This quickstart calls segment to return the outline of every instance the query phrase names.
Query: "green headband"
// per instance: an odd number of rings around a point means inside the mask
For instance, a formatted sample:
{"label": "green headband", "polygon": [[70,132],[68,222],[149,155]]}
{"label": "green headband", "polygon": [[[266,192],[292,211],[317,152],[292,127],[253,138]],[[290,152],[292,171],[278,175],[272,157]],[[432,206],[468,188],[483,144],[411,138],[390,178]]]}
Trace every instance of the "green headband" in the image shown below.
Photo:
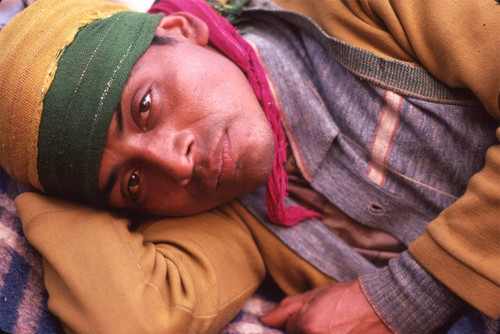
{"label": "green headband", "polygon": [[125,85],[132,67],[150,45],[162,15],[128,12],[120,12],[108,18],[94,21],[78,32],[75,39],[65,50],[59,61],[53,83],[45,96],[38,141],[38,171],[40,181],[46,193],[98,202],[98,174],[111,118],[119,103]]}

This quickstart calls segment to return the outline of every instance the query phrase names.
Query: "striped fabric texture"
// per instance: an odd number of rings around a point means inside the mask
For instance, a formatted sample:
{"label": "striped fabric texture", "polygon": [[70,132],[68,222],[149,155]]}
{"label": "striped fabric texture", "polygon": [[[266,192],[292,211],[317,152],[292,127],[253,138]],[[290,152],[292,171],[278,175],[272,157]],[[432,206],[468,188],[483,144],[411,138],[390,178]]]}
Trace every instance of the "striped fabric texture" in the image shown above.
{"label": "striped fabric texture", "polygon": [[[47,301],[48,296],[43,284],[43,273],[40,255],[26,240],[22,231],[21,223],[14,205],[14,198],[24,189],[19,184],[11,180],[5,171],[0,168],[0,333],[25,334],[58,334],[63,333],[60,323],[48,310]],[[259,317],[274,307],[282,296],[277,292],[277,288],[269,281],[265,286],[261,287],[245,304],[237,316],[222,330],[221,334],[277,334],[284,333],[279,329],[271,328],[260,323]]]}
{"label": "striped fabric texture", "polygon": [[0,45],[10,46],[0,50],[0,89],[2,96],[0,103],[0,164],[14,180],[31,185],[37,189],[53,195],[98,201],[97,178],[110,120],[120,100],[123,89],[133,65],[150,45],[161,16],[134,12],[124,6],[99,0],[77,1],[38,0],[11,20],[0,32]]}
{"label": "striped fabric texture", "polygon": [[97,19],[107,17],[119,11],[127,10],[127,7],[97,0],[75,1],[39,0],[11,20],[0,32],[0,45],[8,45],[12,47],[0,49],[0,90],[2,94],[0,101],[0,165],[17,181],[32,185],[39,190],[43,190],[38,177],[37,161],[38,155],[38,135],[43,107],[43,97],[50,87],[57,69],[57,63],[66,46],[70,44],[81,27]]}
{"label": "striped fabric texture", "polygon": [[55,334],[62,333],[62,329],[53,315],[48,311],[47,302],[47,294],[43,285],[43,274],[40,255],[29,244],[23,235],[21,223],[14,205],[14,199],[20,191],[19,186],[7,176],[6,172],[0,168],[0,332],[29,334],[30,333],[51,333]]}
{"label": "striped fabric texture", "polygon": [[44,106],[40,124],[38,142],[38,175],[44,190],[49,194],[98,203],[98,175],[102,156],[107,137],[109,123],[120,101],[123,89],[134,64],[150,45],[162,15],[155,15],[126,11],[122,11],[107,18],[93,21],[79,31],[72,44],[67,47],[57,64],[58,68],[50,89],[43,99]]}

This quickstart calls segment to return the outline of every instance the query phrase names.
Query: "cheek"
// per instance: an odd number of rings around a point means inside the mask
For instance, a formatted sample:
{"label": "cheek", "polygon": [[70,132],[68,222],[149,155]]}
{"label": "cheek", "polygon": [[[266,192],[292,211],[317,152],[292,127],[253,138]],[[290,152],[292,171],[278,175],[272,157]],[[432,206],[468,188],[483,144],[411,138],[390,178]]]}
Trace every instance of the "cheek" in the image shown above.
{"label": "cheek", "polygon": [[155,195],[151,197],[147,205],[146,212],[166,216],[177,216],[188,215],[196,213],[199,201],[185,191],[186,189],[173,188],[167,189],[163,189],[159,185],[155,191]]}
{"label": "cheek", "polygon": [[247,147],[247,154],[258,159],[261,154],[266,155],[260,158],[264,161],[270,160],[267,158],[274,153],[274,139],[271,127],[264,113],[256,99],[256,98],[250,100],[246,105],[247,107],[239,112],[238,125],[239,123],[239,132],[237,133],[241,138],[242,143]]}
{"label": "cheek", "polygon": [[240,192],[242,191],[246,192],[251,191],[266,183],[272,168],[274,157],[274,140],[270,129],[266,123],[259,127],[253,127],[252,132],[242,139],[241,144],[242,145],[238,161],[236,166],[238,173],[239,182],[240,184],[238,188]]}

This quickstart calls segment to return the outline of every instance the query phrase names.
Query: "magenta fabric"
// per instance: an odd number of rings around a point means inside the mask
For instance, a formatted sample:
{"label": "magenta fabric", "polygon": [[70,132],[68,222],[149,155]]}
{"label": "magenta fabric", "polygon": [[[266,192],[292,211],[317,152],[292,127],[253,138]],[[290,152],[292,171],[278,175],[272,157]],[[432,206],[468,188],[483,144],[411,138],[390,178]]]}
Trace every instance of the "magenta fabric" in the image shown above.
{"label": "magenta fabric", "polygon": [[233,61],[246,75],[265,113],[273,131],[275,143],[275,156],[271,173],[267,183],[267,188],[265,196],[266,207],[270,220],[275,223],[288,226],[294,225],[300,221],[319,214],[299,206],[286,207],[284,203],[284,197],[287,193],[288,179],[284,167],[286,160],[286,137],[280,123],[281,115],[276,105],[269,86],[267,80],[264,68],[252,47],[242,38],[234,27],[224,18],[216,13],[208,4],[201,0],[162,0],[151,8],[148,12],[168,14],[179,11],[189,12],[201,19],[208,25],[210,33],[209,37],[211,44]]}

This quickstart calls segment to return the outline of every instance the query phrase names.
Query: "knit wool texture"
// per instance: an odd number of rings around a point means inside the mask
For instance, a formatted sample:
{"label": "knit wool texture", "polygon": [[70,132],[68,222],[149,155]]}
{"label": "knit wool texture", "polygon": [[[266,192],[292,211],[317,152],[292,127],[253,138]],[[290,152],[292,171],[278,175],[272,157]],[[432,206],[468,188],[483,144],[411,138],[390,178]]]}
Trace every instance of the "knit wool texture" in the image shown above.
{"label": "knit wool texture", "polygon": [[38,0],[8,23],[0,33],[0,90],[2,94],[0,101],[0,164],[16,181],[30,185],[49,194],[98,202],[98,174],[111,118],[120,100],[123,88],[134,64],[150,45],[161,16],[131,12],[127,7],[100,0],[64,0]]}
{"label": "knit wool texture", "polygon": [[99,203],[98,175],[111,119],[120,101],[123,90],[133,66],[150,45],[162,16],[133,12],[120,12],[108,18],[92,22],[77,34],[74,42],[65,50],[58,63],[58,70],[51,88],[45,96],[44,107],[39,134],[39,145],[38,168],[40,180],[46,191],[51,194],[85,200],[95,203]]}
{"label": "knit wool texture", "polygon": [[39,0],[12,19],[0,32],[0,160],[0,164],[12,178],[19,182],[31,185],[37,189],[44,191],[38,176],[38,140],[39,126],[44,109],[43,100],[53,81],[57,68],[57,62],[67,46],[73,42],[75,36],[82,27],[96,20],[108,17],[120,11],[128,10],[127,7],[99,0],[73,1]]}

